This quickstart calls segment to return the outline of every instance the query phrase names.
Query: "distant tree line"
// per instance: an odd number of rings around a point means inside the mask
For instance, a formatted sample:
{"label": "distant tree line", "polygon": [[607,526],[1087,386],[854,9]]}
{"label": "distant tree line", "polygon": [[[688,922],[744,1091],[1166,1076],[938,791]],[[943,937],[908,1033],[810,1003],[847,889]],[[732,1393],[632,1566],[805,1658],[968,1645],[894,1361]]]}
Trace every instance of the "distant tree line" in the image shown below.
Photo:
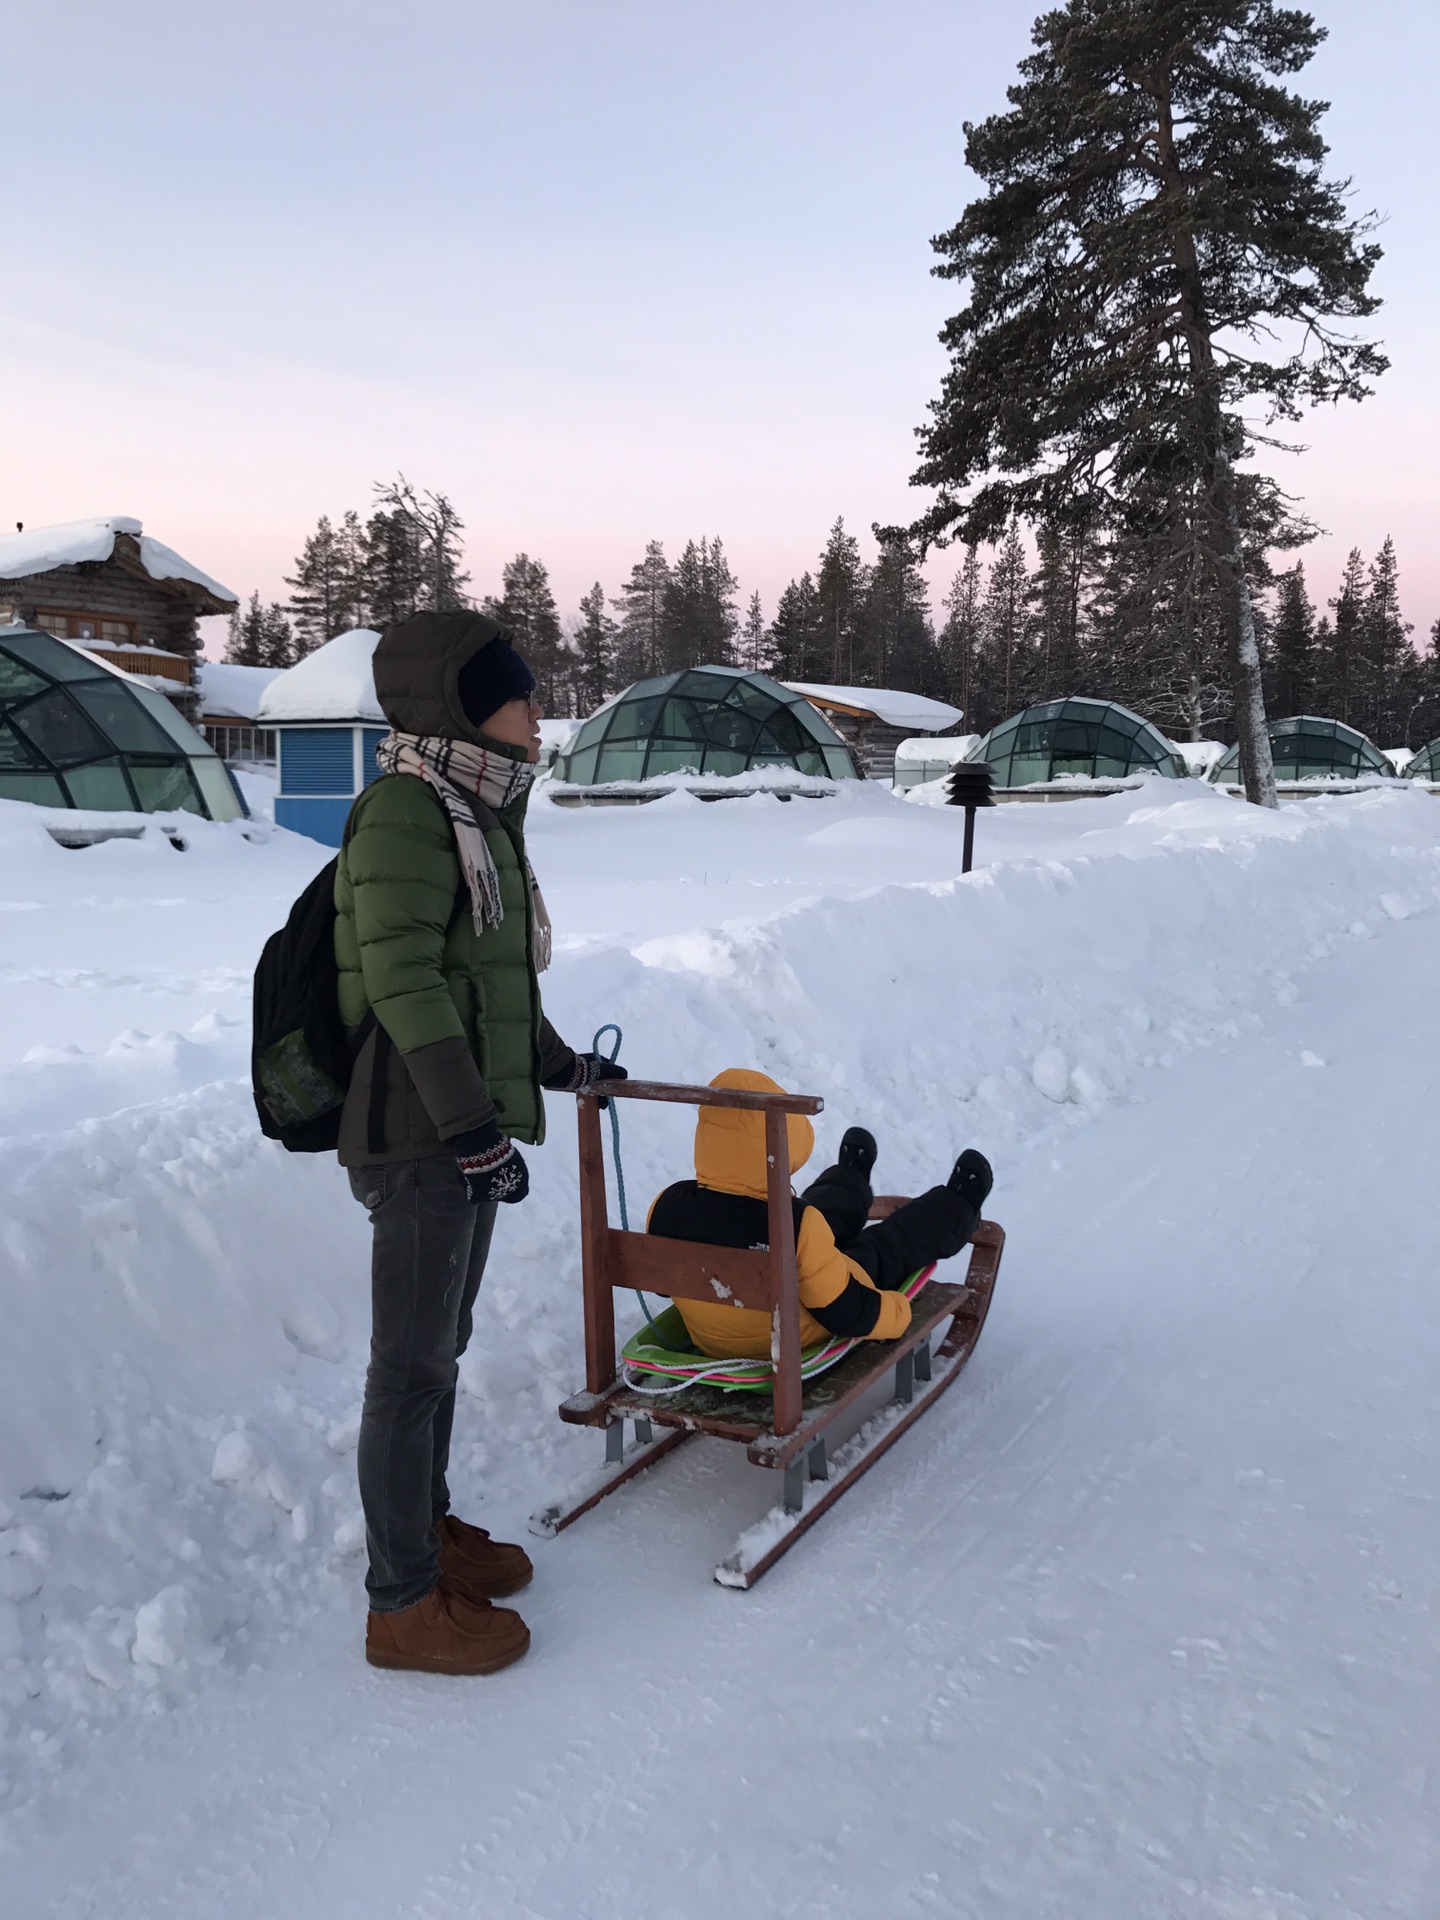
{"label": "distant tree line", "polygon": [[[984,731],[1023,706],[1073,693],[1122,701],[1178,739],[1235,738],[1233,679],[1228,668],[1223,587],[1199,542],[1186,539],[1183,513],[1139,534],[1101,536],[1072,517],[1058,527],[1010,525],[995,545],[961,548],[961,562],[937,612],[911,543],[882,538],[873,563],[838,518],[814,564],[785,586],[768,621],[758,591],[745,597],[719,537],[688,540],[673,563],[653,539],[614,595],[597,580],[569,617],[561,616],[544,562],[522,551],[503,566],[500,594],[478,604],[511,632],[536,672],[546,713],[583,716],[632,681],[706,663],[758,668],[786,681],[890,687],[931,695],[963,709],[969,729]],[[1267,483],[1255,479],[1247,501],[1248,565],[1270,713],[1316,712],[1349,722],[1383,745],[1418,745],[1440,732],[1440,621],[1427,654],[1418,653],[1400,609],[1397,554],[1389,538],[1368,565],[1358,549],[1349,554],[1338,593],[1323,610],[1313,604],[1302,563],[1277,571],[1271,560],[1312,536]],[[290,601],[264,605],[256,594],[231,620],[230,660],[284,667],[348,626],[382,627],[419,609],[470,607],[459,516],[444,494],[420,493],[402,479],[377,490],[373,514],[321,518],[289,575]]]}

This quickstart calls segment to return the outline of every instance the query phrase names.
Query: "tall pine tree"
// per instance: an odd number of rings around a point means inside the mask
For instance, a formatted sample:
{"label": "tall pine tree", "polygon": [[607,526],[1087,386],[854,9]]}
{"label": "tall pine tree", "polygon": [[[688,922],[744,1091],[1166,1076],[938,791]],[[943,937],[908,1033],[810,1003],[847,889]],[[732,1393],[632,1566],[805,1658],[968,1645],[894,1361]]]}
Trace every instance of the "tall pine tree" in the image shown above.
{"label": "tall pine tree", "polygon": [[[967,129],[966,159],[987,190],[937,242],[940,277],[969,281],[969,301],[941,334],[952,361],[922,441],[924,457],[914,481],[940,490],[917,529],[925,538],[997,539],[1017,514],[1048,521],[1082,490],[1092,490],[1118,518],[1164,474],[1197,500],[1205,562],[1220,584],[1247,798],[1276,805],[1236,460],[1248,450],[1242,409],[1261,400],[1275,417],[1297,418],[1305,402],[1363,397],[1386,360],[1348,328],[1378,307],[1367,286],[1379,252],[1346,209],[1343,186],[1323,178],[1326,148],[1317,128],[1324,108],[1277,83],[1307,64],[1323,36],[1309,15],[1263,0],[1071,0],[1038,20],[1006,113]],[[1295,350],[1271,358],[1282,336]]]}
{"label": "tall pine tree", "polygon": [[766,629],[760,592],[755,589],[750,597],[738,641],[738,664],[750,671],[760,671],[765,658]]}
{"label": "tall pine tree", "polygon": [[1267,698],[1272,711],[1282,718],[1314,711],[1316,676],[1316,615],[1307,590],[1302,562],[1278,577],[1268,650],[1270,685]]}
{"label": "tall pine tree", "polygon": [[977,673],[982,635],[981,620],[983,577],[976,544],[971,544],[945,598],[946,620],[938,639],[945,699],[961,710],[971,731],[986,731],[993,722],[981,719],[977,701]]}
{"label": "tall pine tree", "polygon": [[577,713],[587,715],[604,702],[616,688],[614,676],[617,633],[616,623],[608,613],[605,593],[599,581],[579,601],[579,617],[575,628],[573,677]]}
{"label": "tall pine tree", "polygon": [[347,511],[338,529],[322,514],[314,533],[307,538],[292,575],[286,576],[286,582],[293,590],[289,604],[295,630],[297,656],[301,657],[339,633],[362,624],[364,604],[363,556],[358,515]]}
{"label": "tall pine tree", "polygon": [[830,657],[824,676],[833,684],[849,685],[854,682],[865,644],[865,603],[870,574],[861,559],[858,543],[845,529],[843,518],[837,518],[831,529],[816,572],[817,617]]}
{"label": "tall pine tree", "polygon": [[630,576],[613,603],[620,617],[616,653],[616,680],[620,686],[661,673],[664,655],[666,596],[671,577],[661,541],[647,542],[644,557],[632,567]]}
{"label": "tall pine tree", "polygon": [[258,592],[253,592],[245,610],[238,608],[230,615],[225,659],[228,663],[283,669],[295,663],[298,657],[294,633],[284,606],[278,603],[262,604]]}
{"label": "tall pine tree", "polygon": [[564,641],[559,615],[544,564],[522,552],[503,566],[501,598],[486,598],[483,611],[507,629],[517,650],[525,657],[536,677],[542,710],[552,717],[562,711],[568,686],[569,653]]}
{"label": "tall pine tree", "polygon": [[817,597],[812,577],[807,570],[798,581],[792,580],[780,595],[767,638],[769,672],[782,681],[821,682],[824,669],[820,661],[824,638],[819,623]]}

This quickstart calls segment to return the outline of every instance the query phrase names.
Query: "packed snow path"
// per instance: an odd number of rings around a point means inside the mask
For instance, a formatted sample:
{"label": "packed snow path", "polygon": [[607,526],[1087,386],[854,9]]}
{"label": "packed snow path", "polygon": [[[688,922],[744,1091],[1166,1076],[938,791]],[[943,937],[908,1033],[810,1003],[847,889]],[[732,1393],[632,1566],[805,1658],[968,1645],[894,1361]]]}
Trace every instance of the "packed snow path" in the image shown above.
{"label": "packed snow path", "polygon": [[[244,1673],[222,1662],[156,1717],[125,1716],[71,1742],[47,1791],[10,1817],[1,1911],[126,1920],[505,1916],[602,1920],[631,1911],[816,1920],[915,1913],[992,1920],[1215,1916],[1215,1920],[1425,1920],[1437,1871],[1434,1435],[1440,1391],[1440,1307],[1434,1284],[1435,1125],[1440,1033],[1431,821],[1412,807],[1380,836],[1414,875],[1408,898],[1377,872],[1384,908],[1354,919],[1343,860],[1334,868],[1341,943],[1250,1013],[1241,982],[1199,1048],[1137,1069],[1130,1101],[1094,1099],[1059,1045],[1034,1052],[1033,1081],[1068,1099],[1052,1126],[1024,1117],[992,1209],[1011,1236],[992,1319],[963,1383],[749,1596],[714,1589],[708,1568],[757,1507],[756,1473],[720,1443],[697,1442],[537,1555],[537,1583],[522,1601],[536,1644],[517,1669],[478,1683],[374,1675],[363,1666],[352,1560],[305,1610],[278,1586],[250,1623],[264,1650]],[[560,1459],[511,1460],[479,1515],[497,1531],[521,1529],[529,1499]],[[937,1160],[952,1146],[943,1084],[915,1088],[915,1136]],[[472,1428],[527,1403],[487,1390],[460,1412]],[[990,1145],[977,1111],[1003,1103],[964,1088],[963,1125]],[[524,1413],[513,1447],[542,1444]],[[1236,927],[1214,928],[1229,959]]]}

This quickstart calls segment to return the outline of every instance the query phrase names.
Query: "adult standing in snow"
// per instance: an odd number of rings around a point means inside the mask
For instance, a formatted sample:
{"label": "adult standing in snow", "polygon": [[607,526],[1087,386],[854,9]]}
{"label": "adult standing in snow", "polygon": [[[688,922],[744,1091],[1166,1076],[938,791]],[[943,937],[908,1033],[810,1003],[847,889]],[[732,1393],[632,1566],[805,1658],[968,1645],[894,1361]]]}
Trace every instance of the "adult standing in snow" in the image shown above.
{"label": "adult standing in snow", "polygon": [[369,1557],[366,1659],[379,1666],[454,1673],[489,1673],[519,1658],[530,1643],[519,1613],[492,1603],[529,1584],[529,1556],[451,1515],[446,1475],[458,1371],[499,1205],[523,1201],[530,1181],[518,1144],[544,1139],[543,1087],[565,1092],[624,1071],[566,1046],[543,1016],[538,981],[551,949],[549,919],[525,853],[522,823],[540,749],[535,678],[502,629],[478,612],[420,613],[386,630],[373,656],[376,693],[393,730],[376,751],[384,776],[361,792],[349,818],[334,885],[341,1015],[353,1031],[373,1009],[376,1021],[358,1054],[340,1125],[339,1159],[373,1224],[372,1343],[357,1457]]}

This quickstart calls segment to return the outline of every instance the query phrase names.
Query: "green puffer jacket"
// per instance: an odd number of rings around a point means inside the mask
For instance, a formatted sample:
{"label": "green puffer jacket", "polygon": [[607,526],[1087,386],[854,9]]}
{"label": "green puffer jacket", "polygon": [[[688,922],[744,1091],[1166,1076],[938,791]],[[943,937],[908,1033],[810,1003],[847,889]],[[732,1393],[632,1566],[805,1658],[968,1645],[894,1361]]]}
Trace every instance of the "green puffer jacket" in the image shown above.
{"label": "green puffer jacket", "polygon": [[[385,776],[362,791],[352,810],[337,868],[335,945],[342,1019],[353,1030],[371,1009],[394,1045],[386,1049],[382,1139],[372,1146],[368,1128],[377,1034],[371,1033],[358,1055],[341,1120],[339,1159],[346,1166],[443,1154],[451,1137],[496,1119],[504,1133],[522,1143],[540,1143],[545,1135],[541,1083],[568,1078],[575,1059],[544,1018],[532,954],[533,908],[523,844],[524,795],[499,814],[476,802],[476,812],[499,875],[504,919],[477,934],[449,820],[427,781],[404,774]],[[453,735],[476,737],[453,701],[455,663],[469,657],[488,622],[474,614],[428,618],[457,628],[452,644],[390,662],[390,634],[376,655],[376,683],[387,714],[408,731],[438,731],[437,717]],[[446,702],[443,714],[416,708],[420,694]],[[522,752],[486,739],[486,748],[520,760]],[[387,667],[406,690],[387,699]]]}

